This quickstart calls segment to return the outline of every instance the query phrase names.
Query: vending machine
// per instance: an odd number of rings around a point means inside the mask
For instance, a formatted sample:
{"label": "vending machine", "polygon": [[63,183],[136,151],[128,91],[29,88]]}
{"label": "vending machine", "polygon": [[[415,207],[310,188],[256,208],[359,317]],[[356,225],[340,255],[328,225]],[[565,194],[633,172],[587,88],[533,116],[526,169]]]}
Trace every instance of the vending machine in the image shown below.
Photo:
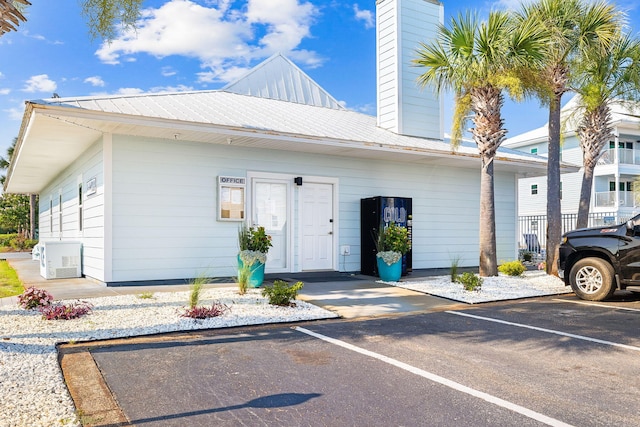
{"label": "vending machine", "polygon": [[[412,240],[412,199],[400,197],[388,197],[379,196],[361,199],[361,273],[368,275],[377,276],[376,248],[375,239],[381,229],[382,230],[392,222],[408,229],[410,239]],[[402,274],[405,275],[412,270],[412,250],[403,256],[402,269]]]}

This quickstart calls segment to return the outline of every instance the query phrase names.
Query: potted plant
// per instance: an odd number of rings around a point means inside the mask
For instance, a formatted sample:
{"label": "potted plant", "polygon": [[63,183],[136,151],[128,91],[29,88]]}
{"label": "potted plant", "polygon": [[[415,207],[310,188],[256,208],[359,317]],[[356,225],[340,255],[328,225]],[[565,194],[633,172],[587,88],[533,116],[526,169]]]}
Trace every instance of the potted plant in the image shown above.
{"label": "potted plant", "polygon": [[252,287],[260,287],[264,279],[264,269],[267,257],[268,250],[272,246],[271,237],[266,232],[263,226],[249,227],[243,223],[238,232],[238,239],[240,251],[238,255],[238,277],[248,277],[247,284]]}
{"label": "potted plant", "polygon": [[383,281],[398,281],[402,273],[402,258],[411,248],[411,242],[407,228],[398,225],[392,222],[380,232],[378,234],[376,241],[377,254],[376,254],[378,274]]}

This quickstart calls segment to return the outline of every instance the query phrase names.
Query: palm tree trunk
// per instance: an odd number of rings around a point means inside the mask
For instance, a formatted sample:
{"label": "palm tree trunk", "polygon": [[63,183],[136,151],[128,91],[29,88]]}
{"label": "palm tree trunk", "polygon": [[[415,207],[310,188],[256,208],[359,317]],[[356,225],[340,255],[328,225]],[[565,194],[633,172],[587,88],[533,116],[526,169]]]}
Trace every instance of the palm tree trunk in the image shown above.
{"label": "palm tree trunk", "polygon": [[583,178],[581,188],[580,198],[578,212],[576,227],[578,229],[588,227],[588,220],[590,208],[591,195],[593,179],[594,166],[590,165],[585,165]]}
{"label": "palm tree trunk", "polygon": [[480,228],[479,235],[480,243],[479,275],[483,277],[498,276],[497,264],[496,243],[495,209],[494,194],[494,186],[493,159],[482,158],[482,162],[480,188],[480,216],[479,220]]}
{"label": "palm tree trunk", "polygon": [[551,99],[549,113],[549,133],[548,152],[547,175],[547,219],[546,242],[546,273],[552,275],[558,276],[559,248],[562,235],[561,212],[560,185],[560,135],[561,125],[560,121],[561,103],[561,92]]}

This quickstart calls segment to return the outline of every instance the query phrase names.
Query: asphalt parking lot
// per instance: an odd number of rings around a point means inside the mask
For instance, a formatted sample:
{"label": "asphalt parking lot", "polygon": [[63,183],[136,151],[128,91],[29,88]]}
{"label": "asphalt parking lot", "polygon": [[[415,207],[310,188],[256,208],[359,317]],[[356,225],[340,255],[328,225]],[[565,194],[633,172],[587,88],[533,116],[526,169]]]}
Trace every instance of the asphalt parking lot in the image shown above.
{"label": "asphalt parking lot", "polygon": [[[127,424],[145,426],[276,425],[299,426],[380,426],[384,425],[425,426],[511,426],[515,425],[640,426],[640,376],[640,295],[626,294],[602,303],[583,302],[572,296],[549,297],[474,306],[463,309],[362,320],[340,320],[204,331],[146,340],[121,340],[92,347],[89,352]],[[100,421],[100,412],[87,413],[87,425],[121,425]]]}

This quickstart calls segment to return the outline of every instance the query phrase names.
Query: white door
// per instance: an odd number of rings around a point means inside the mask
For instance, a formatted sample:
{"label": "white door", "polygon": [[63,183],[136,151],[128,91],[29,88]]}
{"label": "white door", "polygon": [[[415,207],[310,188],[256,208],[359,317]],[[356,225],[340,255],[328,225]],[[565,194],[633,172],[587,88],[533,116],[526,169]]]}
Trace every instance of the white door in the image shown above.
{"label": "white door", "polygon": [[334,236],[333,205],[333,184],[317,183],[311,183],[305,182],[301,188],[302,192],[302,270],[326,270],[333,269]]}
{"label": "white door", "polygon": [[252,221],[253,225],[263,226],[272,239],[272,246],[268,253],[265,271],[270,272],[285,272],[289,270],[287,253],[289,237],[288,211],[289,207],[289,182],[280,180],[254,178],[252,182]]}

